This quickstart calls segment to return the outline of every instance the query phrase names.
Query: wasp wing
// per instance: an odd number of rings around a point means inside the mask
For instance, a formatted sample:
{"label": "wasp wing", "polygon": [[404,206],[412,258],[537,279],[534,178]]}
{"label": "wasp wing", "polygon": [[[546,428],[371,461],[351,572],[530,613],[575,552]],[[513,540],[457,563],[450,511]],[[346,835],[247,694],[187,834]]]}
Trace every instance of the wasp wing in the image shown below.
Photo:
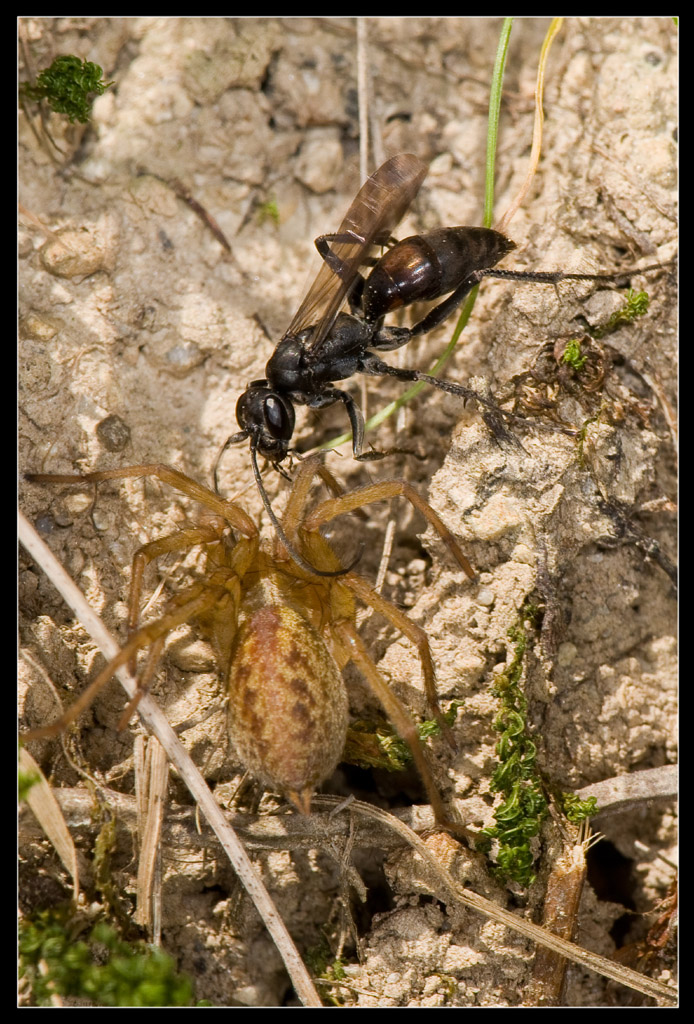
{"label": "wasp wing", "polygon": [[341,236],[350,233],[357,236],[360,241],[332,242],[330,247],[345,267],[344,274],[338,275],[323,261],[321,268],[295,315],[285,335],[295,335],[314,325],[315,329],[307,344],[312,351],[316,350],[328,333],[338,313],[354,287],[360,270],[373,246],[386,244],[393,231],[414,199],[427,172],[427,165],[412,154],[400,154],[388,160],[363,184],[336,233]]}

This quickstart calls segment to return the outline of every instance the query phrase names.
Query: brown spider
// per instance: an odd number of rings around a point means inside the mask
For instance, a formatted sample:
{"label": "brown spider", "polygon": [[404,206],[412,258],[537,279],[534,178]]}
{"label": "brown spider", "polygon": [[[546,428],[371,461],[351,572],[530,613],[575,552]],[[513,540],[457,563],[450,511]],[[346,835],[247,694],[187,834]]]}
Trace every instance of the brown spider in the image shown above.
{"label": "brown spider", "polygon": [[[153,464],[75,475],[28,475],[33,482],[73,484],[139,477],[155,477],[197,501],[216,516],[212,522],[185,528],[140,547],[134,557],[129,602],[130,639],[70,708],[57,721],[24,734],[30,740],[58,734],[86,708],[119,667],[133,661],[139,649],[150,648],[139,682],[141,696],[150,682],[168,632],[195,617],[209,632],[228,684],[230,738],[237,753],[252,774],[268,786],[282,791],[301,812],[308,813],[314,789],[332,773],[342,755],[348,723],[348,703],[341,670],[350,660],[360,669],[400,736],[408,743],[439,822],[447,819],[412,718],[382,678],[355,627],[356,598],[380,613],[416,646],[421,661],[427,700],[450,743],[452,737],[439,708],[431,653],[425,631],[351,570],[330,576],[313,575],[290,558],[277,535],[267,548],[260,546],[258,528],[243,509],[171,467]],[[407,482],[395,480],[364,486],[308,507],[309,490],[317,473],[330,481],[319,456],[302,461],[291,489],[282,523],[285,535],[306,561],[324,571],[341,571],[340,561],[319,528],[341,514],[401,495],[426,517],[470,579],[476,576],[459,546],[436,513]],[[161,618],[137,628],[144,570],[149,562],[168,552],[183,552],[197,545],[206,546],[206,576],[170,599]],[[137,695],[124,713],[119,727],[125,726],[139,700]],[[228,542],[228,526],[240,537],[230,546]]]}

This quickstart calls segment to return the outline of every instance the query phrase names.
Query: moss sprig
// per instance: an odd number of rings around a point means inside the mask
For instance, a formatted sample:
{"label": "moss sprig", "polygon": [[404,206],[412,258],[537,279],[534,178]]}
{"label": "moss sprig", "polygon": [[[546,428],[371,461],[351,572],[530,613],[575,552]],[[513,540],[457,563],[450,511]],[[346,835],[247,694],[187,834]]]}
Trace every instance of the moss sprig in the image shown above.
{"label": "moss sprig", "polygon": [[84,923],[73,917],[70,906],[39,911],[35,916],[20,923],[19,947],[20,957],[20,976],[30,984],[33,1001],[40,1006],[52,1006],[56,996],[87,999],[99,1006],[139,1007],[144,1006],[192,1006],[193,992],[191,980],[178,972],[171,957],[160,949],[141,942],[130,943],[123,941],[112,927],[103,921],[97,922],[83,938],[77,938]]}
{"label": "moss sprig", "polygon": [[50,66],[39,73],[35,83],[21,83],[20,94],[23,98],[36,102],[45,101],[52,111],[66,115],[71,123],[78,122],[85,123],[89,121],[94,97],[103,94],[113,83],[102,82],[103,71],[101,67],[93,62],[83,61],[73,55],[64,55],[56,58]]}
{"label": "moss sprig", "polygon": [[[529,841],[537,835],[548,810],[536,761],[537,748],[529,734],[526,720],[527,702],[521,687],[528,638],[522,624],[512,627],[507,634],[514,648],[510,662],[496,678],[491,691],[501,705],[493,726],[501,735],[496,747],[498,762],[491,779],[490,788],[505,797],[494,813],[496,825],[482,830],[483,839],[476,846],[488,854],[493,840],[498,841],[495,874],[526,887],[534,882],[533,857]],[[528,615],[521,611],[521,624],[527,620]]]}
{"label": "moss sprig", "polygon": [[578,824],[582,821],[592,817],[597,814],[599,810],[596,797],[589,797],[582,801],[578,796],[572,793],[565,792],[560,795],[559,803],[567,819],[574,824]]}
{"label": "moss sprig", "polygon": [[[387,721],[379,721],[357,720],[349,726],[343,760],[365,769],[377,768],[390,772],[406,771],[413,761],[409,746]],[[440,725],[434,720],[426,720],[416,725],[421,742],[440,733]],[[442,717],[451,728],[455,722],[459,710],[465,702],[461,700],[453,700]]]}
{"label": "moss sprig", "polygon": [[620,325],[631,323],[635,320],[645,315],[649,307],[649,295],[644,291],[637,292],[632,289],[628,289],[625,295],[625,305],[614,313],[603,327],[593,332],[594,338],[601,338],[617,329]]}

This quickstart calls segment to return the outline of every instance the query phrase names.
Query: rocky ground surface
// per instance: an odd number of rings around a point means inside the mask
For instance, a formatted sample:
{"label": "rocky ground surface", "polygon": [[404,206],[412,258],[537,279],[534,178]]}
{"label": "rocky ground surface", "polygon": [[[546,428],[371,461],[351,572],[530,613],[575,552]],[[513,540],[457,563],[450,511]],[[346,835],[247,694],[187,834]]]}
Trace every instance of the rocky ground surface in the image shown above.
{"label": "rocky ground surface", "polygon": [[[235,399],[263,368],[319,266],[312,239],[337,227],[358,186],[357,36],[352,19],[25,19],[21,78],[68,52],[98,63],[113,86],[96,101],[89,127],[20,117],[19,451],[21,472],[74,472],[153,462],[171,464],[205,483],[234,422]],[[367,438],[371,445],[417,451],[365,466],[331,455],[329,465],[346,487],[389,477],[406,477],[432,502],[481,575],[472,585],[404,501],[394,506],[395,538],[383,592],[426,630],[432,646],[442,703],[461,698],[454,754],[439,738],[428,742],[437,781],[449,805],[474,827],[492,824],[497,702],[489,690],[494,677],[514,656],[508,630],[527,621],[529,601],[542,611],[530,632],[523,683],[539,765],[551,783],[567,790],[675,761],[676,609],[671,567],[676,558],[674,408],[676,395],[675,273],[665,271],[630,279],[651,296],[648,314],[591,344],[591,391],[552,359],[556,345],[604,327],[625,293],[574,281],[554,287],[487,281],[446,375],[458,381],[485,377],[499,394],[556,399],[567,422],[588,425],[583,443],[532,424],[517,430],[522,449],[499,448],[476,410],[429,388]],[[546,72],[544,153],[529,194],[507,230],[518,245],[505,267],[593,272],[671,260],[676,238],[677,31],[671,19],[567,19],[554,45]],[[432,167],[398,235],[481,220],[488,93],[500,25],[497,19],[390,19],[368,19],[369,110],[383,158],[412,151]],[[352,858],[369,891],[365,904],[351,896],[358,946],[345,944],[348,982],[338,1001],[361,1006],[517,1006],[523,1003],[535,951],[531,943],[467,910],[451,907],[419,885],[412,856],[363,847]],[[163,846],[163,943],[195,981],[196,996],[220,1005],[282,1005],[293,998],[278,953],[218,850],[188,844]],[[130,563],[136,547],[196,516],[189,501],[154,483],[133,481],[89,491],[21,484],[21,505],[113,630],[123,637]],[[673,876],[674,804],[661,799],[602,819],[576,940],[605,955],[643,938]],[[93,675],[100,657],[31,561],[20,566],[21,707],[33,727],[56,716],[42,668],[66,700]],[[257,854],[262,873],[302,953],[338,939],[347,866],[331,844]],[[527,173],[538,56],[549,21],[520,19],[511,35],[496,166],[496,211],[504,212]],[[192,625],[173,635],[155,693],[175,725],[221,701],[219,672]],[[113,683],[82,720],[71,758],[111,790],[133,793],[132,734],[115,732],[123,698]],[[383,674],[414,714],[427,713],[416,651],[376,615],[363,624],[363,635]],[[230,795],[243,772],[222,736],[222,712],[183,737],[221,794]],[[34,837],[22,847],[22,902],[26,910],[58,900],[66,878],[49,845]],[[335,529],[336,544],[347,553],[366,540],[358,571],[373,580],[389,511],[379,506]],[[424,799],[415,781],[344,771],[331,787],[394,806]],[[485,880],[492,898],[539,919],[553,845],[549,824],[536,845],[538,879],[528,892]],[[246,444],[228,450],[221,466],[222,489],[262,520]],[[585,970],[569,969],[564,1005],[625,1005],[633,997]],[[346,428],[343,407],[298,415],[296,444],[303,452]],[[389,358],[427,370],[451,336],[449,323]],[[75,787],[81,779],[54,740],[31,748],[57,785]],[[128,831],[123,828],[112,869],[124,896],[133,891],[135,863]],[[369,380],[358,398],[370,415],[403,392],[397,383]],[[195,562],[164,561],[148,582],[176,589]],[[356,672],[347,674],[353,715],[368,718],[376,706]],[[184,196],[190,195],[212,215],[232,245],[229,254]],[[270,471],[266,489],[281,510],[288,483]],[[170,814],[191,802],[176,780],[171,781]],[[47,126],[61,151],[58,155],[41,135]],[[546,375],[530,388],[528,370]]]}

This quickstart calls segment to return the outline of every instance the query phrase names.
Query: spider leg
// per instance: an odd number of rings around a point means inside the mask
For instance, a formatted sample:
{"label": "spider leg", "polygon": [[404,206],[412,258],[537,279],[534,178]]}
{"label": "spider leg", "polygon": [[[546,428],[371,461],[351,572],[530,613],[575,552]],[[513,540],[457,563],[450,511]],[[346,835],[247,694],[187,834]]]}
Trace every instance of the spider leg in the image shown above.
{"label": "spider leg", "polygon": [[426,632],[393,604],[377,592],[364,580],[356,574],[348,573],[340,582],[353,592],[364,603],[382,615],[415,646],[421,663],[427,702],[442,732],[452,749],[457,749],[451,729],[443,716],[439,703],[436,685],[435,671],[428,639]]}
{"label": "spider leg", "polygon": [[383,679],[367,651],[353,624],[345,621],[335,625],[335,630],[349,652],[352,660],[364,675],[372,691],[376,695],[400,736],[408,745],[426,790],[437,821],[441,826],[467,839],[471,838],[473,834],[462,825],[447,818],[445,806],[432,775],[415,724],[401,703]]}
{"label": "spider leg", "polygon": [[161,618],[141,628],[124,646],[118,655],[110,661],[74,703],[54,722],[49,725],[35,729],[23,734],[23,739],[30,740],[49,737],[57,734],[67,727],[84,709],[88,707],[118,668],[128,663],[139,649],[153,644],[175,628],[212,607],[218,599],[219,595],[216,589],[209,589],[200,584],[196,584],[183,594],[177,596],[176,600],[177,607]]}
{"label": "spider leg", "polygon": [[401,480],[391,480],[357,488],[341,496],[323,501],[306,516],[302,526],[309,531],[315,530],[338,515],[356,510],[372,502],[388,500],[394,497],[403,496],[422,514],[437,532],[458,563],[471,580],[476,580],[476,574],[454,537],[434,510],[408,482]]}

